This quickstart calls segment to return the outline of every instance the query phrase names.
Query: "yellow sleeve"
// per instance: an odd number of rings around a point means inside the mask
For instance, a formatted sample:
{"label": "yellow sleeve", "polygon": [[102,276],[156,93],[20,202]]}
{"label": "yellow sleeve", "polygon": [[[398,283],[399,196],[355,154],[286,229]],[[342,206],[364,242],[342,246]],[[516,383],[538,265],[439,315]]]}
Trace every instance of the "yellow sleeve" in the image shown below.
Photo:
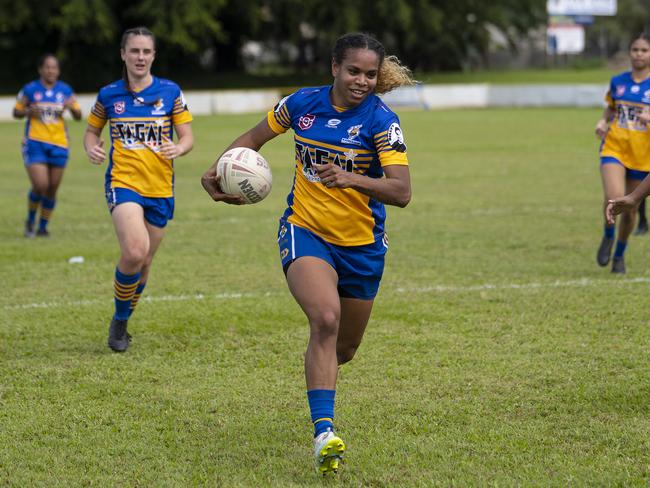
{"label": "yellow sleeve", "polygon": [[614,109],[615,107],[615,103],[611,96],[611,91],[608,91],[605,97],[605,102],[606,100],[607,105],[610,109]]}
{"label": "yellow sleeve", "polygon": [[187,123],[192,122],[193,118],[188,108],[182,93],[174,100],[174,107],[172,111],[172,125],[181,125]]}
{"label": "yellow sleeve", "polygon": [[105,110],[102,104],[98,100],[91,110],[88,116],[87,120],[88,124],[96,128],[101,129],[104,127],[107,121]]}
{"label": "yellow sleeve", "polygon": [[400,152],[393,150],[388,150],[390,151],[385,151],[378,154],[380,162],[382,167],[392,165],[404,165],[408,166],[408,160],[406,152]]}

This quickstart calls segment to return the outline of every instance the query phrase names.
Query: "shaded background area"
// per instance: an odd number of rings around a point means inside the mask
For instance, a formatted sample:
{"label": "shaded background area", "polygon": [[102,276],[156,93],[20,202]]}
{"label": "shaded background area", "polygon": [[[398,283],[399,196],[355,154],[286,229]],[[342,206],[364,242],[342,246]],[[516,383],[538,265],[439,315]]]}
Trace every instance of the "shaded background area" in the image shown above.
{"label": "shaded background area", "polygon": [[[186,89],[276,86],[315,84],[328,81],[329,51],[334,40],[344,32],[359,30],[374,33],[386,46],[388,51],[396,54],[422,78],[433,72],[474,72],[491,68],[549,67],[558,63],[545,55],[546,0],[363,0],[355,2],[309,0],[143,0],[135,3],[123,0],[28,0],[19,2],[0,0],[0,55],[7,68],[0,71],[0,93],[13,94],[28,80],[36,77],[36,62],[43,53],[54,52],[62,61],[62,79],[69,81],[77,92],[93,91],[118,77],[120,72],[119,39],[125,29],[140,25],[149,26],[158,38],[158,50],[155,70],[158,75],[172,78]],[[631,36],[650,26],[650,0],[619,0],[616,17],[599,17],[587,30],[586,50],[582,55],[560,60],[562,65],[595,67],[625,48]]]}

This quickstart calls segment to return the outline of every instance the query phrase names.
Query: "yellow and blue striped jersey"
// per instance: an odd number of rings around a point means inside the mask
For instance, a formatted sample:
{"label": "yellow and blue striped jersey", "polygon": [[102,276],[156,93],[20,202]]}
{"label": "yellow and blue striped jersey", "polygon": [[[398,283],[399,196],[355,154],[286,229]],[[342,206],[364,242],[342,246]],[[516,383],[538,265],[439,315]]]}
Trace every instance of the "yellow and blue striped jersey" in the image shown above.
{"label": "yellow and blue striped jersey", "polygon": [[66,126],[63,118],[64,104],[71,98],[79,109],[72,87],[61,81],[57,81],[51,88],[46,87],[39,79],[26,84],[18,93],[15,108],[22,111],[28,106],[34,106],[40,109],[40,115],[32,115],[27,118],[25,129],[25,138],[31,140],[42,142],[65,148],[69,146],[68,136]]}
{"label": "yellow and blue striped jersey", "polygon": [[281,100],[267,116],[268,124],[275,133],[283,133],[290,128],[294,129],[295,151],[295,176],[293,186],[287,198],[288,207],[284,215],[289,222],[308,229],[332,244],[344,246],[359,246],[375,242],[383,237],[386,212],[382,203],[353,189],[328,188],[321,184],[318,175],[312,167],[312,163],[320,164],[333,163],[346,170],[373,178],[382,178],[384,174],[382,168],[389,165],[408,165],[406,147],[397,116],[376,95],[371,94],[358,106],[344,111],[332,105],[330,98],[331,86],[312,88],[304,88]]}
{"label": "yellow and blue striped jersey", "polygon": [[173,196],[173,161],[162,156],[160,152],[160,147],[164,141],[172,139],[174,126],[191,122],[192,118],[178,85],[168,80],[154,77],[150,86],[136,93],[127,90],[124,81],[120,80],[104,87],[100,90],[95,104],[88,117],[88,124],[101,130],[109,121],[111,141],[109,160],[106,176],[106,189],[117,188],[126,188],[137,192],[142,196],[152,198],[167,198]]}
{"label": "yellow and blue striped jersey", "polygon": [[650,78],[638,82],[633,79],[631,72],[625,72],[612,78],[606,98],[608,105],[615,113],[615,117],[611,124],[600,150],[600,157],[614,158],[628,168],[643,171],[650,171],[650,135],[647,124],[638,121],[638,115],[642,110],[650,108]]}

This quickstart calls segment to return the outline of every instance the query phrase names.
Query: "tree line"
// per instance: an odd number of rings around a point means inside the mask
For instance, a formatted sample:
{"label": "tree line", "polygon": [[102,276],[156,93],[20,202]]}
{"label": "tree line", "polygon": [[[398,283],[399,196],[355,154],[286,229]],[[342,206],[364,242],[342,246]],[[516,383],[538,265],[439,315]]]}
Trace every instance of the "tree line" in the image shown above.
{"label": "tree line", "polygon": [[[55,53],[62,62],[62,78],[70,81],[77,91],[93,91],[120,75],[119,41],[122,31],[140,24],[149,27],[158,39],[155,74],[181,80],[187,88],[218,86],[243,77],[228,78],[229,73],[251,72],[250,54],[241,48],[255,41],[259,54],[272,54],[274,72],[326,76],[332,43],[341,34],[351,31],[371,32],[383,42],[388,52],[396,54],[415,71],[459,70],[467,65],[468,60],[486,58],[490,43],[490,29],[501,30],[514,50],[518,38],[546,22],[546,0],[358,0],[354,2],[337,0],[141,0],[136,2],[123,0],[0,0],[0,52],[6,69],[0,73],[0,88],[14,90],[27,80],[36,77],[36,62],[43,53]],[[638,24],[641,28],[650,16],[649,0],[618,0],[622,7],[634,13],[624,15],[628,31]],[[607,23],[609,31],[621,33],[622,27],[617,31]]]}

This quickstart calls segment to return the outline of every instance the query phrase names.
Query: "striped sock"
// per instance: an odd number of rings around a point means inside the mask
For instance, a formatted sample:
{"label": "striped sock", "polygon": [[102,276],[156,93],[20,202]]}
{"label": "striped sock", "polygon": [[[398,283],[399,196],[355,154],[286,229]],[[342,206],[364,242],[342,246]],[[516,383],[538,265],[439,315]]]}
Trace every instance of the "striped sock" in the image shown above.
{"label": "striped sock", "polygon": [[34,193],[31,189],[28,194],[28,222],[32,225],[35,223],[36,213],[43,197]]}
{"label": "striped sock", "polygon": [[115,271],[114,288],[115,314],[114,318],[118,320],[128,320],[130,307],[137,288],[140,276],[139,272],[132,275],[128,275],[121,273],[117,267]]}
{"label": "striped sock", "polygon": [[131,302],[129,312],[129,317],[131,316],[135,309],[143,291],[146,285],[146,282],[139,282],[132,299]]}
{"label": "striped sock", "polygon": [[41,211],[39,225],[39,230],[46,230],[48,223],[50,219],[56,203],[56,199],[50,199],[43,196],[41,204]]}
{"label": "striped sock", "polygon": [[333,430],[334,407],[336,390],[315,389],[307,391],[309,405],[311,414],[311,419],[314,426],[314,438],[327,430]]}

